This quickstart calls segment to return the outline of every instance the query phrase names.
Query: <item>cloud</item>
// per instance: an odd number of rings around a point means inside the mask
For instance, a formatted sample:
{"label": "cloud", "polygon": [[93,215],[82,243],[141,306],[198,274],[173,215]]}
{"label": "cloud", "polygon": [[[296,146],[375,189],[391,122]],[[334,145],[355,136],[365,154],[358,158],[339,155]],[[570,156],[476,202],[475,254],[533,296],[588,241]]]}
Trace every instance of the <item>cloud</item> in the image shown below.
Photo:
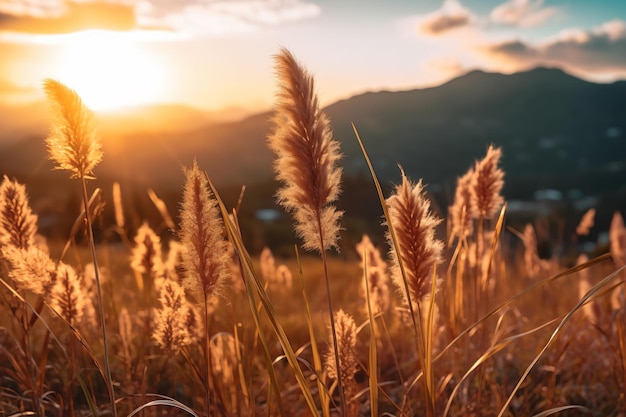
{"label": "cloud", "polygon": [[455,29],[463,27],[470,26],[477,18],[457,0],[445,0],[441,8],[433,12],[418,19],[418,26],[421,33],[432,36],[441,35]]}
{"label": "cloud", "polygon": [[513,40],[490,45],[483,49],[488,56],[512,67],[524,67],[538,65],[553,65],[562,66],[579,72],[596,73],[615,71],[626,73],[626,21],[620,20],[613,20],[591,30],[570,29],[562,32],[554,38],[535,44],[522,40]]}
{"label": "cloud", "polygon": [[217,34],[251,32],[265,26],[272,26],[311,18],[320,14],[321,10],[319,6],[305,0],[117,0],[70,1],[60,0],[32,0],[27,2],[10,0],[0,0],[0,31],[29,34],[62,34],[91,29],[122,31],[159,29],[195,34]]}
{"label": "cloud", "polygon": [[6,31],[33,34],[62,34],[91,29],[99,29],[121,31],[127,31],[136,28],[137,24],[134,8],[130,5],[100,1],[78,3],[74,2],[63,3],[39,1],[32,3],[29,7],[13,8],[8,7],[9,3],[3,2],[0,6],[0,31]]}
{"label": "cloud", "polygon": [[510,0],[492,9],[490,16],[490,22],[506,25],[525,28],[539,26],[543,24],[558,15],[559,9],[555,7],[543,7],[544,0]]}
{"label": "cloud", "polygon": [[195,34],[212,35],[219,35],[229,33],[251,32],[267,26],[274,26],[316,17],[321,13],[321,8],[316,4],[302,0],[180,0],[175,2],[162,0],[152,0],[139,6],[138,11],[140,21],[153,22],[159,22],[178,31]]}
{"label": "cloud", "polygon": [[32,0],[28,1],[12,0],[0,0],[0,14],[4,14],[17,16],[46,17],[57,16],[63,13],[65,9],[65,0]]}

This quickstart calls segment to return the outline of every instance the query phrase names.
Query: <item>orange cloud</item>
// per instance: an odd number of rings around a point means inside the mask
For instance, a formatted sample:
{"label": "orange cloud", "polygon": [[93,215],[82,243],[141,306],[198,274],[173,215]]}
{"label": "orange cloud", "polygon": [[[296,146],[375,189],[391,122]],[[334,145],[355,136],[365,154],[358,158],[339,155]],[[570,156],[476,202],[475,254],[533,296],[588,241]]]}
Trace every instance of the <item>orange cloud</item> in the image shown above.
{"label": "orange cloud", "polygon": [[92,29],[96,29],[120,31],[128,31],[137,27],[135,12],[132,6],[101,1],[83,3],[69,2],[63,13],[57,16],[14,15],[0,12],[0,31],[8,31],[32,34],[62,34]]}

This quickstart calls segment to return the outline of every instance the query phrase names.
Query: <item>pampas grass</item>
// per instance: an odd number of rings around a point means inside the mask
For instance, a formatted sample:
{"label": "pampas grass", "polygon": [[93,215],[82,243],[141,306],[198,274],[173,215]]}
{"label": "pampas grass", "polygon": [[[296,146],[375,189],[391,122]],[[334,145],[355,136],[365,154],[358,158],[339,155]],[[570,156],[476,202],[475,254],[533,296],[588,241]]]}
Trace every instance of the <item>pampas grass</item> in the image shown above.
{"label": "pampas grass", "polygon": [[175,282],[170,280],[166,280],[161,287],[159,300],[162,306],[156,311],[155,326],[152,336],[162,348],[169,352],[177,353],[180,349],[194,341],[195,329],[188,326],[186,314],[188,308],[184,288]]}
{"label": "pampas grass", "polygon": [[476,208],[472,201],[472,183],[475,176],[474,169],[470,168],[467,173],[457,179],[457,184],[453,204],[449,208],[449,216],[451,224],[451,232],[450,241],[457,237],[461,240],[466,239],[473,231],[473,226],[472,219],[478,217],[475,212]]}
{"label": "pampas grass", "polygon": [[38,295],[48,294],[55,283],[55,273],[56,267],[54,263],[50,258],[48,254],[37,248],[22,249],[12,246],[2,249],[2,254],[10,265],[9,276],[21,290],[29,290]]}
{"label": "pampas grass", "polygon": [[314,79],[302,68],[289,51],[283,49],[276,57],[276,69],[279,81],[278,101],[275,108],[274,131],[268,138],[269,147],[277,154],[274,167],[277,179],[284,185],[278,191],[278,202],[294,216],[296,233],[303,241],[303,245],[306,250],[322,252],[336,246],[339,237],[341,213],[333,204],[340,194],[341,169],[337,165],[340,158],[339,143],[333,139],[329,122],[325,114],[319,109],[318,100],[314,90]]}
{"label": "pampas grass", "polygon": [[[369,300],[373,316],[386,312],[389,308],[390,302],[389,285],[388,287],[389,278],[387,274],[387,263],[383,260],[379,250],[373,244],[368,236],[364,235],[361,240],[356,246],[357,253],[360,258],[363,275],[361,290],[364,299]],[[366,313],[368,308],[367,304],[362,307]]]}
{"label": "pampas grass", "polygon": [[[621,214],[615,214],[610,233],[611,252],[591,260],[581,253],[574,268],[564,269],[575,260],[576,235],[562,258],[555,254],[549,263],[539,258],[534,230],[529,224],[522,234],[505,223],[500,149],[490,146],[485,157],[459,178],[447,225],[449,251],[436,236],[445,229],[432,209],[421,180],[414,183],[401,171],[401,181],[386,199],[360,137],[355,133],[371,172],[385,218],[390,252],[382,256],[367,235],[352,250],[349,236],[346,253],[327,257],[327,249],[337,248],[342,214],[334,206],[339,195],[339,148],[315,96],[312,76],[285,49],[275,58],[280,87],[273,128],[268,140],[277,157],[275,168],[282,187],[277,199],[293,217],[303,248],[321,255],[301,258],[296,245],[296,259],[275,259],[268,247],[258,258],[245,247],[248,239],[258,242],[258,230],[240,226],[250,211],[241,197],[232,211],[227,208],[216,187],[196,163],[186,169],[177,242],[165,231],[178,229],[165,204],[151,189],[147,192],[164,219],[156,234],[145,222],[139,229],[133,246],[124,229],[141,223],[129,205],[125,220],[118,183],[112,194],[116,226],[124,245],[108,241],[112,234],[102,234],[103,269],[96,262],[91,219],[100,203],[87,200],[86,184],[101,157],[91,115],[74,92],[55,82],[46,82],[55,122],[47,145],[56,168],[67,170],[82,183],[84,210],[75,221],[66,243],[50,241],[50,254],[62,253],[54,260],[35,238],[36,221],[23,186],[5,177],[0,187],[0,282],[6,290],[0,299],[0,415],[114,415],[156,414],[151,407],[176,407],[174,412],[159,410],[158,414],[214,417],[247,416],[372,416],[550,415],[562,412],[612,415],[625,414],[623,394],[626,383],[623,270],[626,234]],[[75,238],[85,225],[93,262],[83,265],[85,250]],[[142,292],[129,283],[134,273],[151,277]],[[587,212],[577,233],[584,236],[592,223]],[[389,275],[393,276],[399,293],[389,293]],[[291,289],[291,273],[297,271],[298,291]],[[439,280],[439,264],[448,265],[446,278]],[[106,303],[102,303],[101,284],[111,291]],[[105,395],[108,388],[112,404],[100,407]],[[521,238],[524,248],[515,239],[509,247],[510,233]],[[92,331],[100,319],[102,337]],[[105,198],[98,189],[90,200]],[[99,300],[98,313],[89,301]],[[327,338],[315,336],[329,328]],[[328,349],[317,345],[326,338]]]}
{"label": "pampas grass", "polygon": [[501,194],[501,190],[504,184],[503,179],[504,173],[498,166],[502,153],[501,148],[495,148],[490,145],[484,158],[480,161],[476,162],[470,188],[471,194],[472,213],[474,217],[482,219],[491,219],[496,215],[503,204],[504,200]]}
{"label": "pampas grass", "polygon": [[[344,397],[347,401],[344,414],[345,417],[357,417],[359,414],[359,405],[358,398],[354,398],[357,392],[357,386],[355,380],[358,364],[356,355],[357,349],[357,328],[352,316],[340,309],[335,315],[335,321],[336,325],[335,332],[337,340],[338,351],[336,353],[332,345],[326,359],[326,368],[330,378],[343,381]],[[338,369],[335,359],[335,353],[339,358],[339,365]],[[334,331],[329,329],[331,333]]]}
{"label": "pampas grass", "polygon": [[425,197],[421,179],[416,183],[412,183],[401,170],[402,181],[400,185],[396,186],[393,195],[386,200],[389,210],[388,227],[394,229],[397,240],[397,247],[394,243],[390,232],[387,235],[390,246],[390,256],[392,260],[392,277],[401,294],[405,304],[420,303],[430,291],[435,266],[440,262],[443,243],[435,238],[435,228],[441,221],[430,212],[430,201]]}
{"label": "pampas grass", "polygon": [[44,89],[52,110],[53,120],[52,127],[46,142],[49,154],[49,158],[57,164],[56,169],[68,170],[71,178],[81,179],[83,205],[95,278],[102,333],[105,376],[108,387],[113,417],[117,417],[115,394],[109,359],[106,323],[95,245],[86,180],[93,178],[93,169],[102,159],[102,153],[100,144],[96,139],[96,133],[92,112],[83,104],[82,100],[76,92],[56,80],[46,79],[44,83]]}
{"label": "pampas grass", "polygon": [[21,249],[28,249],[35,245],[35,238],[37,231],[37,217],[32,211],[28,202],[28,197],[24,185],[20,184],[16,181],[12,181],[5,175],[0,186],[0,246],[11,245]]}
{"label": "pampas grass", "polygon": [[223,223],[215,200],[211,194],[205,174],[201,172],[195,160],[192,167],[185,170],[186,179],[183,196],[183,200],[180,217],[181,221],[180,240],[185,249],[182,253],[185,272],[183,284],[206,301],[221,292],[227,278],[228,266],[228,257],[227,244],[223,234]]}
{"label": "pampas grass", "polygon": [[211,193],[207,177],[200,169],[195,159],[192,167],[184,170],[186,178],[180,215],[181,219],[180,239],[184,249],[182,253],[184,272],[183,282],[184,286],[192,291],[203,302],[203,348],[205,363],[205,402],[207,413],[210,413],[211,361],[209,345],[209,305],[211,298],[221,293],[227,279],[229,256],[226,240],[224,238],[224,226],[216,200]]}
{"label": "pampas grass", "polygon": [[57,164],[56,169],[69,170],[72,178],[88,178],[92,176],[94,167],[102,160],[102,154],[101,147],[96,138],[95,126],[92,112],[84,105],[82,100],[76,92],[57,81],[48,79],[44,81],[44,89],[52,107],[54,121],[52,129],[46,141],[51,160]]}
{"label": "pampas grass", "polygon": [[134,240],[135,244],[132,249],[130,265],[136,273],[139,289],[149,293],[154,285],[153,284],[163,278],[165,271],[162,254],[162,247],[160,238],[145,221],[138,230]]}
{"label": "pampas grass", "polygon": [[[320,252],[324,266],[327,298],[335,359],[338,367],[339,360],[332,302],[326,259],[326,250],[336,247],[339,238],[341,213],[333,204],[340,194],[341,169],[337,165],[340,158],[339,143],[332,138],[332,132],[326,116],[319,108],[313,79],[288,50],[282,49],[275,59],[279,83],[278,102],[275,109],[274,124],[274,131],[268,138],[268,145],[277,155],[274,165],[277,179],[284,185],[277,192],[278,202],[294,216],[296,233],[303,241],[303,249]],[[338,384],[344,415],[346,403],[340,374]]]}

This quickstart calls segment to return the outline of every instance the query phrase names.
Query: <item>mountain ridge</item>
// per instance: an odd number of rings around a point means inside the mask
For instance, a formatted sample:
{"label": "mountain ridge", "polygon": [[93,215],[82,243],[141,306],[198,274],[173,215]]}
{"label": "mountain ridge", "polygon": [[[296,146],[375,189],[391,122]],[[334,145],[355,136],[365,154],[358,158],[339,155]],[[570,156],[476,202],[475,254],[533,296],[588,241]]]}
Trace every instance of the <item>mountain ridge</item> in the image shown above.
{"label": "mountain ridge", "polygon": [[[504,149],[503,162],[510,192],[528,188],[524,195],[530,194],[529,180],[537,187],[559,187],[564,175],[584,178],[586,172],[595,172],[609,164],[620,169],[626,157],[626,81],[600,84],[582,80],[556,68],[537,68],[511,75],[474,70],[438,86],[401,91],[368,92],[338,101],[324,108],[329,117],[335,136],[341,143],[344,156],[342,163],[347,174],[356,175],[367,174],[365,163],[350,123],[355,122],[379,177],[387,184],[399,178],[397,164],[401,164],[411,177],[424,179],[434,189],[453,188],[456,177],[464,173],[485,151],[490,142]],[[188,124],[176,131],[140,132],[107,132],[102,139],[105,157],[96,174],[121,181],[129,180],[153,187],[161,183],[171,186],[180,185],[182,165],[189,165],[195,157],[217,184],[245,184],[272,179],[272,155],[266,145],[266,137],[272,131],[270,111],[249,115],[237,121],[217,122],[196,125]],[[0,146],[3,167],[10,175],[40,175],[27,171],[27,167],[45,165],[45,146],[35,144],[42,134],[33,134],[27,145],[33,152],[20,154],[20,143]]]}

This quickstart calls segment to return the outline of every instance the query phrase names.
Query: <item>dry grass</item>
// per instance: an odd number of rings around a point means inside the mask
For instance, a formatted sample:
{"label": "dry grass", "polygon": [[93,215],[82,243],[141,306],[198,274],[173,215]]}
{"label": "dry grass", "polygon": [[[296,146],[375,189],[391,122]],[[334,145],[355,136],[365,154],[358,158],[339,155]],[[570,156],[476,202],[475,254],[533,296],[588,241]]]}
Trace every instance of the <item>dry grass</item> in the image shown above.
{"label": "dry grass", "polygon": [[[216,188],[195,163],[187,173],[180,230],[155,233],[147,222],[138,230],[128,230],[119,193],[115,199],[116,225],[103,225],[117,231],[121,243],[76,244],[75,235],[90,231],[94,206],[88,202],[85,181],[94,168],[77,154],[97,163],[97,148],[85,148],[81,138],[69,138],[70,156],[51,156],[83,181],[85,210],[76,221],[67,242],[43,242],[36,234],[24,187],[5,178],[0,204],[0,239],[0,415],[73,416],[103,415],[288,416],[330,415],[415,416],[543,416],[548,414],[615,416],[626,414],[626,315],[623,262],[625,229],[621,215],[616,214],[611,233],[611,252],[571,267],[562,259],[539,259],[533,227],[518,232],[507,227],[501,187],[500,150],[493,148],[461,179],[449,222],[442,228],[429,213],[429,203],[420,184],[403,177],[394,197],[379,196],[389,225],[389,246],[375,248],[366,236],[352,253],[326,256],[326,246],[335,246],[339,214],[331,207],[338,195],[337,155],[324,115],[317,112],[311,76],[288,67],[292,55],[283,52],[280,70],[299,77],[310,101],[300,106],[284,97],[281,107],[290,123],[278,116],[279,136],[293,135],[291,147],[298,150],[298,120],[306,115],[323,129],[304,141],[309,147],[298,157],[319,177],[333,180],[326,186],[301,176],[296,195],[286,208],[293,212],[309,201],[318,227],[303,247],[319,251],[323,257],[301,255],[296,247],[291,257],[275,258],[269,249],[250,255],[243,242],[236,208],[225,207]],[[165,223],[172,223],[170,212],[158,197],[153,198]],[[282,169],[289,159],[276,165],[285,183],[296,167]],[[326,209],[333,213],[331,225],[322,229],[319,221]],[[284,184],[281,201],[293,190]],[[581,233],[592,225],[588,215]],[[286,146],[273,142],[278,154]],[[397,285],[387,285],[393,273]],[[311,225],[298,225],[301,234]],[[75,120],[65,113],[65,124]]]}

